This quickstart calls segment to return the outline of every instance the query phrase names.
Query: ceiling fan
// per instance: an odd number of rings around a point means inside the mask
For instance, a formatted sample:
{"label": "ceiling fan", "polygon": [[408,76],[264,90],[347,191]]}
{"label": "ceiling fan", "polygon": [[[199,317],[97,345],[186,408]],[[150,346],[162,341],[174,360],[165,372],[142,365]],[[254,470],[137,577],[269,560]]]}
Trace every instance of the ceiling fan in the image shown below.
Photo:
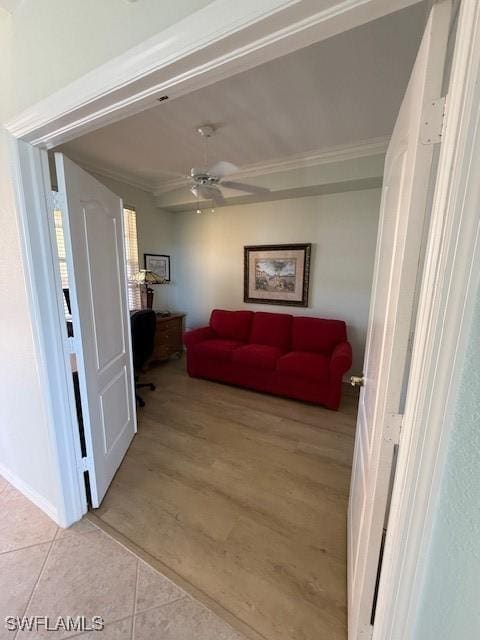
{"label": "ceiling fan", "polygon": [[229,180],[225,180],[224,178],[239,171],[238,167],[232,163],[225,161],[220,161],[208,169],[208,149],[207,145],[208,139],[214,135],[215,131],[215,127],[211,125],[199,125],[196,130],[205,139],[205,168],[201,169],[196,168],[192,168],[188,177],[190,183],[189,190],[196,197],[198,204],[200,200],[210,200],[216,204],[225,204],[225,198],[221,188],[227,188],[252,194],[265,194],[271,191],[267,188]]}

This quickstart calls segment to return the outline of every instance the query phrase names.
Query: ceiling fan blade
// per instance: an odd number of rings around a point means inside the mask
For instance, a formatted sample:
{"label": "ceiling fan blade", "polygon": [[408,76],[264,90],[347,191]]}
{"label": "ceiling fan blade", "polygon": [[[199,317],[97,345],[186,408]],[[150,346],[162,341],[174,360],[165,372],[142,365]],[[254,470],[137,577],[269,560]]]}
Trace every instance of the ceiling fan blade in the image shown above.
{"label": "ceiling fan blade", "polygon": [[212,189],[209,197],[212,199],[215,204],[221,205],[225,203],[225,199],[223,195],[219,189]]}
{"label": "ceiling fan blade", "polygon": [[225,205],[225,201],[224,197],[220,194],[213,198],[212,199],[212,205],[217,206],[221,206]]}
{"label": "ceiling fan blade", "polygon": [[158,193],[164,195],[162,194],[177,192],[175,191],[182,192],[186,192],[184,191],[192,185],[191,180],[185,178],[184,185],[176,183],[169,185],[159,185],[158,189]]}
{"label": "ceiling fan blade", "polygon": [[232,163],[225,161],[220,161],[208,170],[208,174],[216,177],[221,178],[224,176],[235,173],[240,169]]}
{"label": "ceiling fan blade", "polygon": [[270,189],[264,187],[247,184],[233,181],[223,181],[219,184],[224,187],[254,194],[265,194],[270,193]]}

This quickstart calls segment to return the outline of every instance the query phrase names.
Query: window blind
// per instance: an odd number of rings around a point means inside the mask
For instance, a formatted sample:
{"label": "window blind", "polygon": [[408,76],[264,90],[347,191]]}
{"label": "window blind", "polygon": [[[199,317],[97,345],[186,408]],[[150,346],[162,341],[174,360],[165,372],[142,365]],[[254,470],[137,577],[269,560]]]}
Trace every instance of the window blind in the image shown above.
{"label": "window blind", "polygon": [[54,214],[54,219],[56,240],[58,251],[58,256],[60,267],[60,271],[62,284],[62,288],[68,288],[68,277],[64,236],[61,211],[55,209]]}
{"label": "window blind", "polygon": [[139,271],[137,235],[136,213],[134,209],[130,207],[124,207],[124,226],[127,280],[128,286],[128,303],[130,309],[141,309],[141,298],[139,285],[131,282],[132,277]]}
{"label": "window blind", "polygon": [[[62,287],[64,289],[69,289],[68,271],[67,266],[65,244],[63,227],[62,214],[60,210],[54,210],[54,223],[58,255],[59,265]],[[63,299],[65,315],[70,316],[65,298]]]}

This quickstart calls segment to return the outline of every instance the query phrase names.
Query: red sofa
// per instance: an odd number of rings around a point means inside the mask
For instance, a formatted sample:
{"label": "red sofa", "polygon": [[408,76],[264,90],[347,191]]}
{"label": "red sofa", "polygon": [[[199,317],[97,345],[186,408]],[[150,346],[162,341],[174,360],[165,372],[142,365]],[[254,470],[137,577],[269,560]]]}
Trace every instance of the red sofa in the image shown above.
{"label": "red sofa", "polygon": [[190,376],[220,381],[261,391],[323,405],[334,410],[339,408],[343,375],[352,365],[352,352],[346,333],[346,326],[343,321],[306,317],[298,317],[285,314],[245,311],[217,310],[212,311],[209,326],[189,331],[184,334],[184,343],[187,349],[187,368]]}

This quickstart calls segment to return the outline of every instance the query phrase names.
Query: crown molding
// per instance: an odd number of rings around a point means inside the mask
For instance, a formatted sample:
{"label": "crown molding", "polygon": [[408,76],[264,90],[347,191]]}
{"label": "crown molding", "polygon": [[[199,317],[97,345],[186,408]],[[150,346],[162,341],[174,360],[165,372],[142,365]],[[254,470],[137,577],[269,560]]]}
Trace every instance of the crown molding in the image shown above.
{"label": "crown molding", "polygon": [[229,0],[216,0],[121,55],[100,66],[29,108],[6,123],[7,130],[15,137],[45,148],[52,148],[86,133],[156,105],[158,97],[168,92],[170,100],[304,47],[416,3],[419,0],[345,0],[334,3],[319,11],[317,0],[245,0],[234,4]]}
{"label": "crown molding", "polygon": [[91,174],[100,178],[107,178],[115,181],[149,193],[154,194],[155,189],[155,185],[151,182],[142,179],[132,173],[119,171],[110,167],[102,166],[89,162],[85,162],[80,159],[71,157],[71,159],[82,168]]}
{"label": "crown molding", "polygon": [[[237,180],[290,171],[338,162],[385,154],[388,146],[389,137],[377,137],[350,145],[338,145],[311,152],[295,154],[282,159],[277,159],[270,162],[255,163],[242,168],[234,175]],[[183,188],[189,185],[190,181],[188,177],[180,177],[159,182],[146,180],[130,172],[124,172],[105,165],[99,165],[75,156],[68,157],[90,173],[101,178],[107,178],[150,193],[157,198],[173,190]]]}
{"label": "crown molding", "polygon": [[153,195],[160,196],[173,190],[178,189],[185,187],[190,184],[190,178],[187,176],[180,176],[177,178],[169,179],[155,184],[153,188]]}
{"label": "crown molding", "polygon": [[[377,137],[350,145],[341,145],[329,147],[322,150],[312,151],[296,154],[281,159],[277,159],[269,162],[255,163],[244,167],[234,174],[235,179],[242,179],[297,170],[300,169],[338,162],[385,154],[389,143],[389,137]],[[175,189],[183,188],[191,183],[186,176],[162,182],[153,187],[153,194],[158,197]]]}

